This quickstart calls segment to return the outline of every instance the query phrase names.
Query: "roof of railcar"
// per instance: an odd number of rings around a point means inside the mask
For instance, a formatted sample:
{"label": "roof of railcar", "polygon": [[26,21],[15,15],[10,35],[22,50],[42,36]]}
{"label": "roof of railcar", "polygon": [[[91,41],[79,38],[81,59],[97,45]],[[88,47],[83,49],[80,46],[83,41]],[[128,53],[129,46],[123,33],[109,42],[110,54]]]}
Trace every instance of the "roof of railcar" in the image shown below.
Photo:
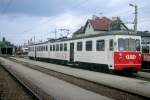
{"label": "roof of railcar", "polygon": [[142,36],[139,34],[135,34],[134,32],[122,31],[112,31],[108,32],[99,34],[92,35],[80,37],[67,38],[53,39],[43,42],[39,43],[31,44],[28,46],[36,45],[45,44],[49,42],[53,42],[51,43],[56,42],[60,42],[72,40],[81,39],[95,37],[100,36],[104,36],[117,35],[124,35],[137,36]]}
{"label": "roof of railcar", "polygon": [[150,33],[148,32],[138,32],[137,34],[141,36],[142,37],[150,37]]}

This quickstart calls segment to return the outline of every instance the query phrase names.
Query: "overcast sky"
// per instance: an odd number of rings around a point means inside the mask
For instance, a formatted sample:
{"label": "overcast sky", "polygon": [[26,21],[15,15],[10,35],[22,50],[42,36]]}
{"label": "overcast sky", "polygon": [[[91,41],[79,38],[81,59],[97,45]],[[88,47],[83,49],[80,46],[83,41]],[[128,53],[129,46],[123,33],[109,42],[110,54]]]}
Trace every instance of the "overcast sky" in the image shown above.
{"label": "overcast sky", "polygon": [[[119,16],[125,23],[132,22],[134,18],[134,8],[130,6],[129,7],[129,3],[137,4],[139,9],[138,10],[138,30],[142,30],[143,31],[147,30],[150,31],[150,1],[148,0],[0,0],[0,29],[1,37],[5,35],[6,39],[13,43],[17,44],[21,44],[28,41],[29,39],[34,37],[35,36],[36,41],[42,40],[46,40],[48,38],[54,38],[54,28],[58,29],[65,28],[69,29],[71,33],[78,29],[79,28],[83,25],[84,25],[87,20],[88,19],[92,18],[92,15],[103,16],[109,17],[110,18],[115,16]],[[59,31],[56,37],[60,37],[61,32]],[[131,28],[132,28],[132,24],[126,24]]]}

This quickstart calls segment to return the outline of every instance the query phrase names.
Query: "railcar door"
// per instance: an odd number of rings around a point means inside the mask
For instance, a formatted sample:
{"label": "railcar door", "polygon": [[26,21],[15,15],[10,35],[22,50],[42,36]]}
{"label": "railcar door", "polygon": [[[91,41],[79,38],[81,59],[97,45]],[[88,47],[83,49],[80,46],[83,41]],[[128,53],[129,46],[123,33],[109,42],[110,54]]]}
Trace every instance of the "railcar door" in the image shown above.
{"label": "railcar door", "polygon": [[108,58],[108,64],[110,69],[113,69],[113,61],[114,63],[113,59],[114,61],[113,57],[114,59],[114,53],[113,55],[114,51],[114,40],[113,39],[109,39],[108,52],[107,56]]}
{"label": "railcar door", "polygon": [[35,55],[35,61],[36,59],[36,54],[37,54],[36,50],[36,46],[34,47]]}
{"label": "railcar door", "polygon": [[74,62],[74,43],[70,43],[70,62]]}

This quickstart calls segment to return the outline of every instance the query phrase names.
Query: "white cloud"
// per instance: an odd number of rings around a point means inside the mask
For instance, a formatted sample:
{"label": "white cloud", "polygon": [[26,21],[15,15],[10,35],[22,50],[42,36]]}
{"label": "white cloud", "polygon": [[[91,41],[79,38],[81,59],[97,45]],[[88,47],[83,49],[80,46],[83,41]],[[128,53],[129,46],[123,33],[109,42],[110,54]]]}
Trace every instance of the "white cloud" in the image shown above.
{"label": "white cloud", "polygon": [[109,0],[107,6],[112,7],[120,6],[128,4],[134,0]]}
{"label": "white cloud", "polygon": [[[20,44],[24,42],[28,42],[26,41],[31,38],[36,37],[36,40],[41,40],[39,39],[45,40],[49,37],[54,37],[54,33],[53,32],[56,27],[58,29],[63,28],[67,28],[71,30],[71,32],[73,32],[79,28],[83,25],[84,25],[87,20],[87,19],[91,18],[92,14],[97,14],[103,12],[102,16],[113,17],[113,16],[117,16],[121,17],[124,21],[129,22],[133,21],[134,13],[133,15],[134,9],[134,8],[129,6],[129,3],[137,4],[139,8],[138,11],[139,11],[138,16],[138,29],[141,30],[149,30],[150,32],[150,26],[149,11],[149,6],[150,2],[149,2],[145,0],[107,0],[106,1],[100,0],[90,0],[76,8],[67,12],[57,14],[57,16],[49,16],[51,17],[45,16],[31,16],[20,13],[0,15],[0,31],[2,34],[2,36],[6,36],[6,39],[16,44]],[[60,33],[61,32],[58,32],[58,37]],[[128,25],[131,27],[132,29],[132,25]]]}
{"label": "white cloud", "polygon": [[[58,16],[46,17],[40,16],[40,17],[35,16],[17,15],[9,15],[11,16],[15,16],[12,20],[12,17],[4,17],[2,15],[1,18],[3,17],[3,20],[0,24],[0,27],[3,27],[1,31],[2,31],[3,34],[2,35],[7,37],[5,38],[16,44],[23,44],[21,43],[26,42],[31,38],[36,37],[36,41],[39,40],[45,40],[48,38],[54,38],[54,32],[53,32],[55,28],[58,29],[65,28],[69,29],[71,33],[75,31],[83,25],[84,25],[87,19],[91,17],[91,15],[78,15],[72,14],[71,12],[67,12]],[[58,31],[57,37],[60,37],[60,31]],[[7,33],[4,32],[8,31],[7,32]]]}

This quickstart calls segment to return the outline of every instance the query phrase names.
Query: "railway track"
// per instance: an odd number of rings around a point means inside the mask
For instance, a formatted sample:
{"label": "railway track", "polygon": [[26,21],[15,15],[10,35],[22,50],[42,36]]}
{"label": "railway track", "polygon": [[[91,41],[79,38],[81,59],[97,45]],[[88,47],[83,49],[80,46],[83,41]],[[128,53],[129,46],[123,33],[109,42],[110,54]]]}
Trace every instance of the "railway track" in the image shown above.
{"label": "railway track", "polygon": [[9,70],[5,69],[1,64],[0,66],[0,88],[1,86],[0,91],[0,100],[39,100],[41,99],[37,97],[28,87],[19,80],[18,79],[18,78],[13,75],[15,74],[12,74]]}
{"label": "railway track", "polygon": [[[141,74],[133,73],[135,74],[128,73],[124,73],[120,72],[122,73],[118,73],[110,72],[101,70],[97,71],[99,70],[90,69],[86,69],[83,67],[78,67],[78,65],[66,64],[68,65],[64,65],[68,67],[78,68],[81,69],[79,68],[86,70],[99,72],[107,74],[120,76],[125,77],[133,78],[134,79],[138,79],[146,81],[150,81],[150,77],[148,77],[140,73],[140,72],[144,73],[142,72],[149,73],[150,73],[150,69],[142,69],[139,73]],[[61,65],[63,64],[53,63],[56,64]],[[18,58],[22,58],[24,57],[20,57]],[[23,58],[26,59],[28,58]]]}
{"label": "railway track", "polygon": [[150,69],[143,69],[140,71],[150,73]]}
{"label": "railway track", "polygon": [[59,72],[45,68],[40,66],[25,62],[10,58],[6,58],[12,61],[23,65],[32,69],[37,70],[43,73],[46,73],[47,74],[55,77],[68,82],[76,85],[85,89],[95,92],[108,97],[118,100],[128,100],[126,99],[130,100],[134,99],[139,100],[144,100],[148,98],[137,94],[132,93],[122,90],[111,87],[101,84],[96,83],[85,79],[81,79],[77,77],[69,75]]}
{"label": "railway track", "polygon": [[[49,95],[38,87],[30,83],[28,79],[27,81],[26,79],[15,72],[13,72],[8,68],[6,68],[2,65],[1,64],[0,62],[0,67],[1,65],[11,76],[11,77],[15,79],[15,81],[21,85],[25,90],[27,93],[28,91],[28,95],[32,97],[32,100],[56,100],[51,96]],[[13,99],[16,100],[20,100],[20,99]],[[0,100],[4,100],[2,99],[0,99]],[[22,98],[21,100],[24,100]],[[27,100],[26,98],[25,100]]]}

